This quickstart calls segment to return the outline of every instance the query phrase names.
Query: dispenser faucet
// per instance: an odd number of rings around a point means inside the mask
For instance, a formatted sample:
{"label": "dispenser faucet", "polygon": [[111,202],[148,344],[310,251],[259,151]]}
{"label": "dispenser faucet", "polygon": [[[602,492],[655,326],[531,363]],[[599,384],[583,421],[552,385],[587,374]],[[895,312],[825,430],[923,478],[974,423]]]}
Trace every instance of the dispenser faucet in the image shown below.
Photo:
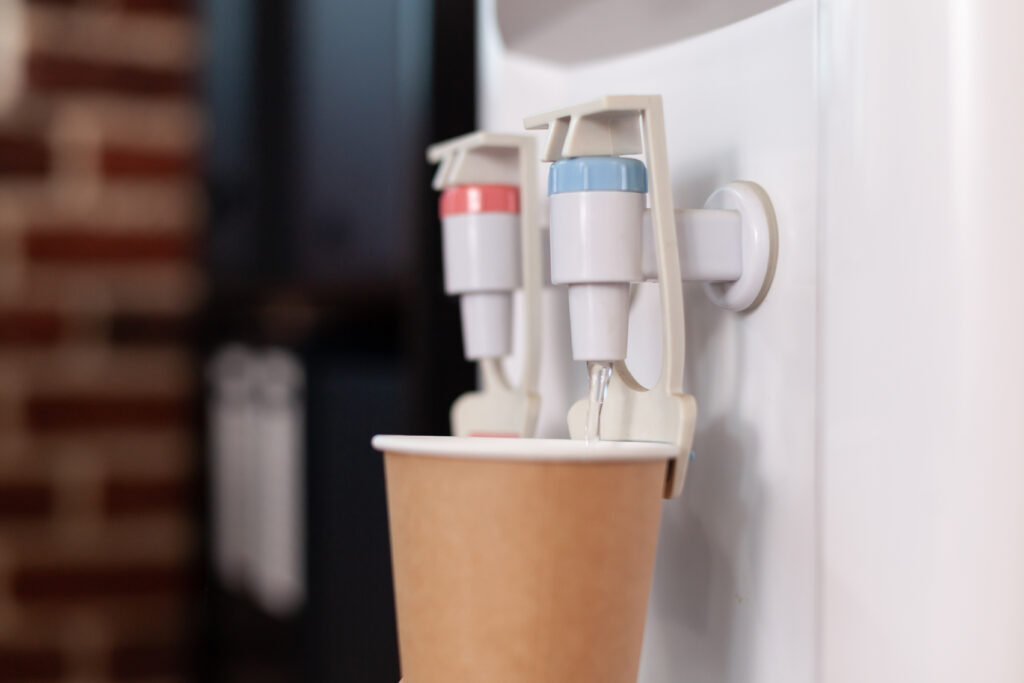
{"label": "dispenser faucet", "polygon": [[[432,185],[442,193],[438,207],[442,222],[445,292],[460,297],[464,354],[467,360],[476,361],[480,369],[482,389],[462,395],[451,408],[452,433],[458,436],[534,436],[539,409],[540,295],[542,277],[539,230],[536,212],[536,142],[531,136],[478,131],[429,146],[427,160],[440,164]],[[500,361],[512,351],[513,292],[522,290],[522,371],[518,382],[508,381]]]}
{"label": "dispenser faucet", "polygon": [[642,280],[642,249],[643,217],[646,204],[647,178],[645,165],[637,159],[612,156],[586,156],[563,159],[553,163],[549,171],[551,278],[553,284],[568,284],[573,357],[577,360],[609,363],[626,359],[627,329],[631,283]]}
{"label": "dispenser faucet", "polygon": [[[591,396],[574,404],[567,417],[572,438],[589,438],[596,434],[595,408],[607,392],[607,409],[599,425],[600,437],[615,440],[651,440],[675,444],[679,452],[669,472],[665,496],[679,496],[690,457],[696,417],[696,400],[683,392],[685,329],[682,280],[705,282],[706,293],[718,306],[735,311],[754,307],[764,298],[772,279],[777,251],[775,216],[766,192],[753,183],[739,181],[717,189],[702,209],[675,212],[669,172],[661,96],[608,96],[525,119],[525,128],[549,130],[542,160],[552,162],[549,177],[552,282],[568,285],[573,357],[591,364]],[[631,283],[657,279],[661,302],[662,351],[661,374],[655,386],[647,390],[634,379],[625,365]],[[646,164],[630,157],[643,154]]]}
{"label": "dispenser faucet", "polygon": [[[613,440],[658,441],[673,444],[678,452],[668,470],[665,492],[668,497],[681,494],[696,421],[696,401],[683,391],[685,329],[682,291],[667,156],[661,96],[610,96],[525,119],[527,129],[549,129],[543,159],[553,163],[551,227],[552,277],[586,289],[576,289],[569,316],[582,315],[579,322],[571,321],[574,357],[614,362],[607,393],[606,412],[600,423],[601,437]],[[658,266],[662,317],[662,372],[657,384],[649,391],[636,382],[623,363],[626,346],[630,282],[642,279],[641,259],[644,189],[649,189]],[[585,438],[591,401],[585,399],[574,404],[567,416],[571,436],[576,439]],[[573,249],[594,258],[591,262],[571,260]],[[622,158],[643,153],[646,160],[646,179],[639,161]],[[567,248],[559,248],[557,234],[568,238]],[[602,256],[614,257],[615,264],[603,262]],[[557,192],[563,183],[574,191]]]}

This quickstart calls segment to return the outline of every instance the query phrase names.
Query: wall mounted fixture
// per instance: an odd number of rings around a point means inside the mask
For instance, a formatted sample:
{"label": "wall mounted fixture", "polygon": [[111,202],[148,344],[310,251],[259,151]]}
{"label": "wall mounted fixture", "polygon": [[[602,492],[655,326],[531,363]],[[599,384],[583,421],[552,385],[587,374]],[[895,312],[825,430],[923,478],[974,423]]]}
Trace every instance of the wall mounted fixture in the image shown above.
{"label": "wall mounted fixture", "polygon": [[[703,209],[676,210],[675,218],[681,275],[684,282],[705,282],[705,292],[716,305],[729,310],[742,311],[755,307],[767,295],[774,273],[777,256],[778,240],[775,213],[767,193],[757,184],[749,181],[734,181],[715,190],[707,200]],[[656,280],[658,272],[652,223],[648,211],[644,216],[642,268],[644,279]]]}

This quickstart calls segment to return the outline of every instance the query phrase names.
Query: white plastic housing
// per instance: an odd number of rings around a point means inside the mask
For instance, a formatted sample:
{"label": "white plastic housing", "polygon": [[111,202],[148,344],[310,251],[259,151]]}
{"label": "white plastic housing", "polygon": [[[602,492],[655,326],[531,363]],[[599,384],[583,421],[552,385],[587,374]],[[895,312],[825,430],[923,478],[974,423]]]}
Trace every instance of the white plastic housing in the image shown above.
{"label": "white plastic housing", "polygon": [[[569,63],[537,58],[532,49],[544,41],[563,50],[597,42],[587,29],[599,20],[623,34],[624,27],[591,8],[557,14],[538,0],[481,0],[480,123],[513,128],[523,115],[606,92],[660,92],[664,97],[674,196],[681,206],[694,206],[729,178],[753,178],[769,192],[779,225],[778,264],[769,295],[751,312],[735,316],[687,286],[687,388],[700,399],[700,419],[684,497],[665,503],[639,683],[863,683],[1024,681],[1024,456],[1024,393],[1012,378],[1024,377],[1024,317],[1020,188],[1024,186],[1024,40],[1024,2],[979,0],[938,5],[920,0],[790,0],[769,10],[754,0],[654,4],[654,0],[614,2],[633,22],[625,33],[645,38],[647,49],[623,50],[619,41],[605,41],[599,60]],[[659,378],[661,318],[657,286],[640,285],[633,305],[628,366],[645,386]],[[672,42],[650,40],[674,15],[698,23],[709,15],[751,9],[748,19]],[[575,368],[567,340],[544,358],[550,368]],[[566,408],[546,395],[542,409],[561,416]],[[585,374],[578,371],[572,396],[586,393]]]}
{"label": "white plastic housing", "polygon": [[551,277],[554,284],[574,284],[598,282],[633,282],[642,279],[641,258],[642,225],[646,194],[617,191],[564,192],[550,196]]}
{"label": "white plastic housing", "polygon": [[511,324],[512,312],[511,295],[522,283],[519,214],[501,212],[450,214],[442,220],[442,232],[445,290],[448,294],[461,295],[460,305],[465,358],[469,360],[500,357],[510,354],[512,345]]}
{"label": "white plastic housing", "polygon": [[573,357],[577,360],[623,360],[626,354],[630,283],[642,280],[642,224],[646,198],[644,193],[615,191],[557,193],[550,197],[551,280],[553,284],[568,284]]}
{"label": "white plastic housing", "polygon": [[462,294],[468,292],[501,291],[513,291],[521,286],[519,217],[517,213],[492,212],[488,213],[469,213],[449,215],[442,220],[442,231],[445,291],[449,294]]}

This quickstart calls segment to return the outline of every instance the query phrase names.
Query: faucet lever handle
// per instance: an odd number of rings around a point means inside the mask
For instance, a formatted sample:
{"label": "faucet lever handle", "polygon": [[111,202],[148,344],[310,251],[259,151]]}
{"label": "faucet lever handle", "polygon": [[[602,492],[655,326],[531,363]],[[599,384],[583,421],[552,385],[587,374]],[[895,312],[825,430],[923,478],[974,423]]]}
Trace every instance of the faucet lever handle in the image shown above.
{"label": "faucet lever handle", "polygon": [[548,129],[549,133],[542,157],[542,161],[556,161],[566,158],[589,156],[618,156],[639,154],[643,152],[643,141],[641,131],[641,117],[644,110],[650,107],[652,100],[660,100],[659,96],[620,96],[605,96],[596,100],[529,117],[523,123],[528,130]]}

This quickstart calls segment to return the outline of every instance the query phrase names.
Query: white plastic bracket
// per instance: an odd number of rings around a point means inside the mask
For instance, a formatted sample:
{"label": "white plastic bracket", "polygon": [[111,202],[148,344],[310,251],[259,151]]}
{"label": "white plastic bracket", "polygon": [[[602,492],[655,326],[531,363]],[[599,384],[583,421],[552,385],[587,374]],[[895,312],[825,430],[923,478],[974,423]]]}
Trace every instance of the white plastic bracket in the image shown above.
{"label": "white plastic bracket", "polygon": [[539,377],[541,287],[542,283],[540,230],[537,218],[537,154],[535,139],[529,135],[499,134],[479,131],[437,143],[427,149],[427,160],[440,165],[433,179],[433,189],[442,190],[451,186],[467,184],[497,184],[518,185],[520,194],[521,254],[523,293],[523,317],[522,373],[518,387],[508,380],[497,358],[480,360],[481,390],[461,395],[452,406],[450,416],[454,436],[493,435],[529,437],[534,435],[539,409],[538,381]]}
{"label": "white plastic bracket", "polygon": [[[682,281],[668,162],[662,98],[655,96],[608,96],[589,102],[527,118],[524,122],[526,129],[549,129],[543,160],[554,161],[569,157],[644,154],[646,159],[656,259],[661,303],[663,350],[661,374],[655,386],[648,391],[634,379],[623,362],[615,362],[602,415],[601,436],[607,440],[655,441],[675,444],[677,454],[668,467],[665,497],[677,497],[682,491],[693,440],[697,408],[693,397],[683,393],[685,350],[685,330]],[[570,433],[573,439],[583,439],[588,401],[584,399],[572,405],[568,415]]]}
{"label": "white plastic bracket", "polygon": [[[681,273],[683,282],[703,282],[708,296],[717,305],[730,310],[741,311],[755,307],[765,297],[773,278],[777,254],[777,228],[775,214],[767,193],[757,184],[746,181],[735,181],[719,188],[708,198],[704,209],[676,210],[675,218]],[[643,273],[646,280],[657,280],[658,272],[650,213],[644,216]]]}

